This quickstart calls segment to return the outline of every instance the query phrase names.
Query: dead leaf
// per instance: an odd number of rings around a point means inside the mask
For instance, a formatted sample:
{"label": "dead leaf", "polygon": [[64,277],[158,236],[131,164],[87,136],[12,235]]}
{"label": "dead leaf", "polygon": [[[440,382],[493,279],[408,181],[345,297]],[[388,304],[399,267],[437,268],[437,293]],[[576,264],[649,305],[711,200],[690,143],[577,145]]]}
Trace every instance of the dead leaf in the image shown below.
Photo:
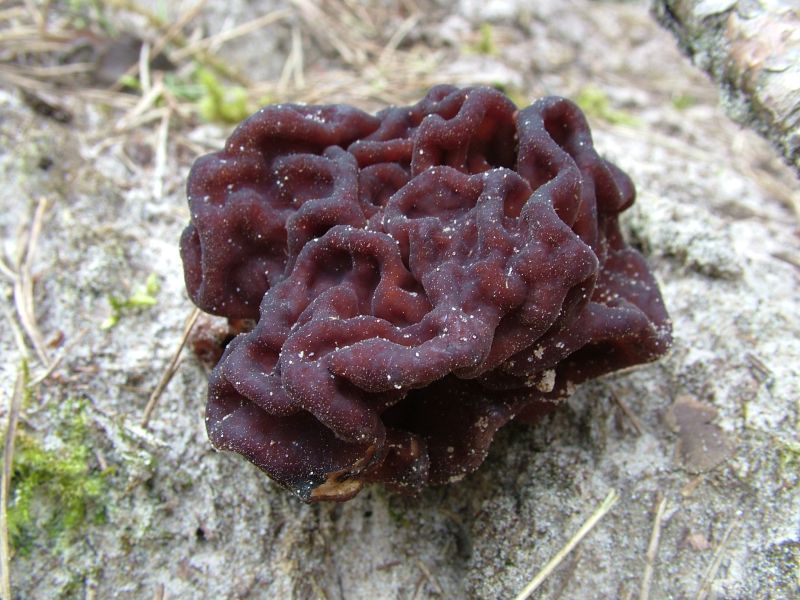
{"label": "dead leaf", "polygon": [[710,549],[711,545],[705,535],[701,533],[687,533],[680,545],[681,548],[689,548],[695,551],[704,551]]}
{"label": "dead leaf", "polygon": [[716,467],[732,454],[732,444],[725,432],[713,422],[718,414],[717,410],[709,404],[701,402],[688,395],[680,395],[666,413],[667,423],[673,431],[678,432],[678,441],[676,452],[686,470],[692,473],[699,473],[709,471]]}

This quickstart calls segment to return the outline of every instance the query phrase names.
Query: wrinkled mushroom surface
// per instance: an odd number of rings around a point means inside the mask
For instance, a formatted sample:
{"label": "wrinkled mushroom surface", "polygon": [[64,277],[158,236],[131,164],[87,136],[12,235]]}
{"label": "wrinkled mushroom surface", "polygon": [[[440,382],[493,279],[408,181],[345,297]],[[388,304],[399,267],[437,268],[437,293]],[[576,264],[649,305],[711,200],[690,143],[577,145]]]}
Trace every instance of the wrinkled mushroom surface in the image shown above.
{"label": "wrinkled mushroom surface", "polygon": [[261,109],[235,129],[224,150],[198,159],[187,182],[192,221],[180,240],[187,288],[193,301],[205,311],[233,319],[255,319],[258,324],[230,342],[210,378],[207,418],[208,435],[215,447],[240,453],[304,500],[347,500],[371,481],[412,493],[427,485],[458,480],[482,464],[495,432],[513,418],[531,420],[550,411],[582,381],[657,358],[670,346],[670,323],[656,283],[640,253],[624,244],[617,215],[632,204],[636,192],[628,176],[595,153],[587,122],[579,109],[568,100],[551,96],[521,110],[496,89],[438,86],[415,106],[389,108],[373,116],[346,106],[277,105]]}

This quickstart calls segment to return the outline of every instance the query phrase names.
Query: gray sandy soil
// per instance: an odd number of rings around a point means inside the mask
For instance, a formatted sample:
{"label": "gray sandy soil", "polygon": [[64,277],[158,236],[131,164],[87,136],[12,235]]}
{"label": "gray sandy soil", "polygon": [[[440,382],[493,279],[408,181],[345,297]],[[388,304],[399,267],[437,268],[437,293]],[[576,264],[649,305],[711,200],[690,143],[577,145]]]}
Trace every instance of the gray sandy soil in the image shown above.
{"label": "gray sandy soil", "polygon": [[[0,229],[2,233],[4,324],[0,329],[2,422],[6,423],[24,353],[29,355],[31,391],[21,408],[15,460],[33,459],[31,448],[84,465],[76,474],[58,475],[71,489],[37,488],[24,537],[12,537],[11,587],[19,598],[506,598],[513,597],[574,534],[612,489],[620,500],[535,593],[540,598],[638,598],[649,562],[652,571],[649,598],[797,598],[800,566],[800,256],[797,181],[765,141],[730,122],[720,109],[716,89],[681,56],[672,37],[653,21],[644,2],[517,2],[490,0],[435,4],[419,0],[352,10],[363,22],[374,13],[372,44],[388,46],[405,22],[412,24],[388,58],[409,73],[375,70],[366,44],[367,65],[351,60],[300,16],[306,2],[289,3],[287,18],[219,47],[218,55],[259,81],[278,81],[292,47],[292,27],[304,48],[302,82],[294,73],[280,94],[354,103],[367,109],[417,100],[431,82],[500,84],[520,103],[548,93],[577,98],[586,106],[598,150],[629,173],[639,189],[637,204],[622,218],[629,238],[649,259],[674,322],[674,348],[661,361],[581,386],[560,413],[533,427],[512,424],[499,434],[483,467],[459,483],[407,498],[372,487],[345,504],[303,505],[239,456],[214,452],[206,438],[203,420],[207,373],[189,351],[161,396],[147,428],[139,426],[145,406],[175,350],[192,307],[185,294],[177,240],[189,217],[182,186],[197,153],[219,147],[232,126],[205,122],[192,112],[119,129],[138,98],[123,108],[69,86],[47,95],[74,116],[67,125],[39,113],[4,70],[0,94]],[[229,29],[278,7],[275,2],[208,3],[191,23],[207,33]],[[114,326],[109,296],[130,299],[153,273],[152,306],[123,307]],[[71,492],[83,489],[85,519],[55,526]],[[110,12],[118,28],[153,36],[146,18]],[[37,221],[42,229],[26,263],[17,259]],[[660,541],[647,559],[657,509],[661,498]],[[32,312],[14,304],[17,299],[32,289]],[[32,475],[21,472],[10,486],[13,494]],[[362,30],[342,17],[355,37]]]}

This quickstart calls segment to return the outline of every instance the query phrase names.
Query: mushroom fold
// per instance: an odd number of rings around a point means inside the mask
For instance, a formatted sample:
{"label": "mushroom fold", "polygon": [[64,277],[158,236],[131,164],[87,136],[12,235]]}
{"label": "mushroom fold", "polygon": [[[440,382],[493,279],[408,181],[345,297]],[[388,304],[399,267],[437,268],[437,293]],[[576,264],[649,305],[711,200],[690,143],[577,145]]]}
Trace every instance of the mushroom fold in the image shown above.
{"label": "mushroom fold", "polygon": [[586,119],[574,103],[551,96],[521,110],[496,89],[437,86],[414,106],[388,108],[373,116],[348,106],[277,105],[263,108],[238,126],[222,151],[199,158],[192,168],[187,187],[192,221],[180,239],[186,284],[191,299],[204,311],[234,319],[254,319],[255,327],[233,338],[210,376],[206,423],[214,447],[238,452],[305,501],[348,500],[370,482],[413,494],[427,485],[456,481],[481,466],[495,433],[513,418],[532,421],[556,407],[581,381],[659,358],[671,344],[671,325],[656,283],[642,256],[623,241],[617,216],[634,202],[635,191],[628,175],[596,154]]}

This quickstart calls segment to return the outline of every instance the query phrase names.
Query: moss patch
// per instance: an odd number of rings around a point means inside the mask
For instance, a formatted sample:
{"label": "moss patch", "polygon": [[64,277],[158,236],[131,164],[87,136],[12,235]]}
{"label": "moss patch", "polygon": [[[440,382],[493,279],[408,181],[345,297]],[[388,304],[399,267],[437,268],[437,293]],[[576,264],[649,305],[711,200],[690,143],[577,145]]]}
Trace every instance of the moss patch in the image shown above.
{"label": "moss patch", "polygon": [[107,297],[111,308],[111,314],[101,325],[101,329],[106,330],[113,328],[119,321],[125,311],[149,308],[157,303],[156,296],[160,289],[160,284],[158,278],[155,273],[151,273],[146,280],[145,285],[136,288],[130,296],[126,298],[122,298],[112,294]]}
{"label": "moss patch", "polygon": [[210,69],[200,67],[196,73],[196,77],[203,90],[202,96],[198,102],[198,107],[201,117],[210,122],[219,122],[232,124],[240,122],[252,112],[252,107],[248,105],[247,93],[244,88],[237,86],[227,88],[223,86]]}
{"label": "moss patch", "polygon": [[58,428],[58,435],[51,448],[29,433],[18,432],[12,470],[10,501],[8,508],[8,524],[10,538],[15,551],[27,555],[37,539],[43,536],[60,548],[68,544],[86,524],[105,521],[104,498],[106,488],[106,478],[111,469],[101,471],[91,466],[92,457],[89,445],[84,402],[72,400],[63,404],[57,411],[63,426]]}
{"label": "moss patch", "polygon": [[611,124],[616,124],[632,126],[640,125],[640,121],[632,115],[626,112],[613,108],[610,99],[604,91],[594,87],[588,86],[581,89],[576,98],[576,102],[587,116],[603,120]]}

